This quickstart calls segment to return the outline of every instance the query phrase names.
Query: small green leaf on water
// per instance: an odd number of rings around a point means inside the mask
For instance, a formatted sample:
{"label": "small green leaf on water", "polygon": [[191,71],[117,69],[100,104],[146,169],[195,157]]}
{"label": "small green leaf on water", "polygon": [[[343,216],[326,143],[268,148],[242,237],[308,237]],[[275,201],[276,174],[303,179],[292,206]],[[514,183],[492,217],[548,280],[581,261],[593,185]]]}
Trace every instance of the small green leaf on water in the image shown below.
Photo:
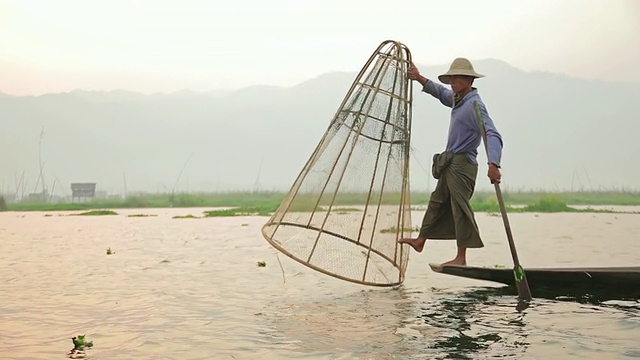
{"label": "small green leaf on water", "polygon": [[82,350],[85,347],[92,347],[94,342],[90,341],[86,341],[85,339],[85,335],[79,335],[76,337],[72,337],[73,345],[74,343],[74,348],[78,350]]}
{"label": "small green leaf on water", "polygon": [[257,263],[258,267],[264,267],[266,266],[266,262],[262,261],[258,261]]}
{"label": "small green leaf on water", "polygon": [[242,223],[244,224],[241,224],[241,226],[245,227],[250,225],[246,223]]}
{"label": "small green leaf on water", "polygon": [[107,247],[106,254],[109,255],[115,254],[115,250],[114,252],[110,247],[108,249]]}

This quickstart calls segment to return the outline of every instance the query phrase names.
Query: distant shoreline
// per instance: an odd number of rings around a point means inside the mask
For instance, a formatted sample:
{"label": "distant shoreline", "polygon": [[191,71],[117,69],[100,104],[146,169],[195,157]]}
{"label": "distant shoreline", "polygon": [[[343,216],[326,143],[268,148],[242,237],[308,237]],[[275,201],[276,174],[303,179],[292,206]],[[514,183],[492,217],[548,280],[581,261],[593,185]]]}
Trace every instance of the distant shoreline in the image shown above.
{"label": "distant shoreline", "polygon": [[[93,201],[77,203],[62,202],[58,203],[22,202],[5,203],[0,197],[0,211],[57,211],[105,209],[192,207],[234,207],[248,209],[259,209],[262,214],[275,212],[288,193],[281,191],[233,191],[231,192],[205,193],[164,193],[148,194],[142,193],[116,199],[94,199]],[[614,191],[566,192],[508,192],[504,191],[503,195],[508,212],[615,212],[611,210],[593,209],[588,206],[640,206],[640,192]],[[472,206],[476,212],[500,212],[494,192],[482,191],[475,193],[472,199]],[[366,194],[352,194],[342,194],[334,205],[347,206],[365,204]],[[299,196],[297,204],[301,212],[329,206],[329,203],[316,203],[317,196],[308,195],[306,200]],[[410,196],[410,206],[425,207],[428,203],[430,192],[412,192]],[[390,205],[399,203],[400,194],[387,194],[382,204]],[[574,208],[568,205],[580,205],[580,208]]]}

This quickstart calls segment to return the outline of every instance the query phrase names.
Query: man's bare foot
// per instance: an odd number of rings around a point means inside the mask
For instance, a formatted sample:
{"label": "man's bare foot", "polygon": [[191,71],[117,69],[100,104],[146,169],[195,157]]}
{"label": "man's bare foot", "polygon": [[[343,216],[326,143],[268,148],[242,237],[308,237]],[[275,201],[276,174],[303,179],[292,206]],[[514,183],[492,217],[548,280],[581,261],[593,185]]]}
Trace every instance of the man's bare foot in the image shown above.
{"label": "man's bare foot", "polygon": [[441,264],[441,266],[452,265],[466,266],[466,250],[468,250],[464,247],[458,247],[457,249],[457,253],[454,259],[447,262]]}
{"label": "man's bare foot", "polygon": [[466,259],[462,258],[457,258],[457,257],[447,262],[441,264],[441,266],[452,265],[457,265],[466,266]]}
{"label": "man's bare foot", "polygon": [[415,251],[419,253],[423,250],[426,240],[427,239],[413,238],[403,238],[405,239],[400,239],[399,238],[398,243],[410,245]]}

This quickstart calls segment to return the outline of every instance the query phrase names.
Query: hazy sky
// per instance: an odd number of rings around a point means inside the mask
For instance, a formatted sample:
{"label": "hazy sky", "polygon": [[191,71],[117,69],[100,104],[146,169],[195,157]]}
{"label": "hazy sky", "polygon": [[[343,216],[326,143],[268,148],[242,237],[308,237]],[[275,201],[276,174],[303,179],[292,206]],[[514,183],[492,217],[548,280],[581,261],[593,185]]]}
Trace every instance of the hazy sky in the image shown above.
{"label": "hazy sky", "polygon": [[368,0],[244,0],[222,1],[111,0],[107,1],[65,0],[0,0],[0,92],[17,95],[35,95],[50,92],[66,92],[74,89],[103,90],[123,89],[147,93],[176,91],[186,89],[201,91],[236,88],[257,84],[282,85],[289,86],[330,71],[358,71],[375,48],[385,39],[398,40],[408,45],[417,63],[428,65],[449,63],[454,57],[463,56],[473,59],[498,58],[522,69],[558,72],[581,77],[640,82],[640,0],[541,0],[529,1],[495,0],[482,1]]}

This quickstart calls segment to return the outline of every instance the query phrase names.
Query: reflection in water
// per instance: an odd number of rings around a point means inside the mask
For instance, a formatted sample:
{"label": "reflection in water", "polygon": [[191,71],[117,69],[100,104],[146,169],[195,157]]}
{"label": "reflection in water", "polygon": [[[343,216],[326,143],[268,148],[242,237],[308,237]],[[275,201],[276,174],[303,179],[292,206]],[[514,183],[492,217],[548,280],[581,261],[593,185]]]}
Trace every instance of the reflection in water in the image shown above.
{"label": "reflection in water", "polygon": [[[174,215],[197,214],[194,209],[130,209],[112,217],[45,216],[41,213],[0,213],[0,347],[3,359],[208,359],[471,359],[502,358],[582,360],[639,357],[640,309],[638,298],[621,298],[606,294],[535,293],[530,307],[518,312],[516,292],[507,288],[471,288],[481,284],[467,279],[435,274],[419,259],[414,259],[405,285],[392,289],[362,287],[325,276],[282,258],[286,280],[276,254],[259,234],[265,219],[252,217],[203,219],[188,221],[173,219]],[[535,257],[559,264],[560,257],[549,259],[550,254],[573,254],[566,266],[638,264],[640,245],[635,236],[640,230],[638,215],[572,215],[517,215],[513,221],[530,232],[518,239],[530,264]],[[480,262],[496,265],[509,256],[503,241],[489,242]],[[83,351],[71,351],[71,335],[86,334],[97,346]],[[479,218],[488,233],[503,234],[502,220],[488,216]],[[444,242],[432,244],[428,256],[435,259],[447,256],[451,248]],[[551,234],[564,232],[581,239],[579,252],[570,242],[558,242]],[[611,248],[621,249],[614,257],[602,257],[602,239],[606,237]],[[128,218],[129,214],[150,213],[158,216]],[[106,247],[117,248],[117,255],[105,256]],[[605,222],[616,222],[616,233]],[[266,267],[256,266],[257,261],[266,261]],[[603,226],[602,237],[593,236]]]}
{"label": "reflection in water", "polygon": [[[549,307],[558,308],[563,302],[570,306],[567,316],[585,314],[595,314],[604,312],[608,315],[616,314],[624,321],[640,319],[640,302],[636,299],[621,298],[614,294],[580,294],[567,291],[550,291],[538,292],[532,302],[523,308],[517,301],[514,289],[506,287],[476,288],[469,291],[460,291],[448,290],[441,292],[435,291],[421,306],[422,310],[418,316],[427,326],[443,330],[429,339],[425,339],[428,343],[428,347],[434,351],[432,355],[434,359],[466,359],[491,357],[510,358],[522,358],[531,344],[529,337],[533,335],[537,339],[546,336],[545,331],[541,331],[540,324],[525,320],[526,315],[538,317]],[[547,323],[554,324],[554,319],[545,317]],[[630,327],[639,326],[636,320]]]}
{"label": "reflection in water", "polygon": [[514,296],[506,296],[509,290],[496,288],[476,289],[467,292],[443,293],[436,292],[432,297],[421,305],[422,311],[418,316],[426,325],[442,330],[428,341],[428,346],[433,352],[433,358],[444,358],[467,359],[484,354],[506,358],[519,356],[525,352],[529,344],[526,340],[527,334],[524,318],[525,312],[516,311],[513,304]]}
{"label": "reflection in water", "polygon": [[274,331],[267,334],[272,342],[299,352],[301,357],[312,355],[321,356],[323,352],[349,354],[348,358],[380,359],[447,358],[468,359],[470,355],[485,352],[494,356],[508,357],[524,353],[527,347],[524,313],[515,311],[512,296],[503,297],[505,291],[495,288],[456,293],[436,293],[408,290],[400,286],[396,289],[362,291],[344,296],[333,296],[311,301],[297,299],[287,303],[269,316],[269,322]]}
{"label": "reflection in water", "polygon": [[71,349],[67,355],[69,359],[83,359],[88,360],[90,359],[87,355],[84,349],[81,350],[77,349],[75,347]]}
{"label": "reflection in water", "polygon": [[413,304],[403,287],[394,289],[368,289],[345,295],[334,295],[313,299],[295,299],[283,304],[269,316],[269,322],[274,331],[270,335],[272,341],[287,345],[290,351],[297,351],[302,358],[311,354],[318,356],[340,353],[349,354],[346,358],[374,358],[379,359],[394,358],[402,338],[397,332],[400,321],[410,316]]}
{"label": "reflection in water", "polygon": [[[271,346],[276,356],[278,350],[286,350],[287,356],[275,358],[319,358],[342,359],[335,354],[344,354],[345,359],[470,359],[497,357],[504,359],[524,358],[534,342],[568,341],[562,331],[544,327],[554,323],[546,312],[551,308],[559,308],[563,302],[567,304],[566,315],[584,319],[581,315],[606,311],[613,314],[622,314],[621,319],[638,318],[638,301],[605,301],[589,296],[571,298],[565,295],[546,293],[546,297],[535,298],[527,307],[519,310],[517,298],[513,289],[502,287],[430,290],[409,289],[403,286],[394,289],[366,290],[343,295],[328,295],[310,298],[296,296],[264,313],[270,330],[261,332]],[[576,330],[570,327],[567,332]],[[593,344],[596,349],[601,345]]]}
{"label": "reflection in water", "polygon": [[582,304],[588,304],[606,306],[617,303],[626,304],[636,302],[640,297],[640,289],[627,289],[622,293],[618,293],[611,291],[596,291],[592,290],[586,291],[580,288],[570,289],[538,289],[535,293],[535,297],[539,299],[546,299],[550,300],[574,302]]}

